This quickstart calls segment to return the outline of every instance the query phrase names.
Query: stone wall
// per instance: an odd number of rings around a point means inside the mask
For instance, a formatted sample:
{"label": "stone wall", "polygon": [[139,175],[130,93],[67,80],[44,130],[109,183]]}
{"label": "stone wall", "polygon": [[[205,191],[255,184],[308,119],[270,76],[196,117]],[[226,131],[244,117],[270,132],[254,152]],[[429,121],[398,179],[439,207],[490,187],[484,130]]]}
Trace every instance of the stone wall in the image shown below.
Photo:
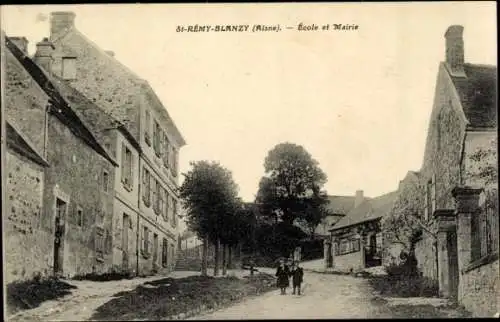
{"label": "stone wall", "polygon": [[436,249],[434,244],[436,239],[427,232],[423,231],[423,239],[416,243],[415,248],[415,254],[417,261],[417,265],[418,269],[424,276],[436,281],[437,281],[437,262]]}
{"label": "stone wall", "polygon": [[[54,225],[56,197],[67,203],[64,240],[64,260],[63,267],[64,275],[69,276],[94,272],[103,273],[110,270],[112,265],[111,239],[114,192],[110,185],[108,191],[104,191],[102,183],[103,170],[108,173],[109,183],[114,181],[114,170],[111,164],[74,134],[54,116],[50,116],[49,120],[48,135],[49,144],[47,160],[52,167],[46,168],[46,181],[44,193],[44,218],[42,225],[46,230],[54,231]],[[101,227],[104,231],[104,250],[102,259],[96,258],[96,227]],[[79,224],[78,213],[79,208],[82,212],[81,224]]]}
{"label": "stone wall", "polygon": [[479,267],[464,273],[461,278],[461,292],[463,295],[461,302],[465,307],[468,310],[473,313],[473,317],[492,317],[499,312],[500,277],[499,266],[499,260],[497,259],[496,261]]}
{"label": "stone wall", "polygon": [[5,252],[4,263],[4,279],[7,284],[13,281],[31,279],[37,274],[46,276],[52,273],[53,245],[54,240],[51,234],[40,225],[42,213],[42,197],[44,185],[44,179],[43,168],[12,150],[8,150],[6,157],[6,173],[7,177],[5,199],[7,213],[3,214],[3,243]]}
{"label": "stone wall", "polygon": [[30,140],[36,150],[43,154],[44,148],[44,138],[45,110],[48,103],[48,97],[35,81],[8,49],[5,49],[5,65],[6,69],[5,74],[4,97],[6,118],[25,136]]}
{"label": "stone wall", "polygon": [[352,270],[356,271],[364,268],[364,252],[360,251],[342,255],[337,255],[334,257],[333,268],[335,271],[348,272]]}

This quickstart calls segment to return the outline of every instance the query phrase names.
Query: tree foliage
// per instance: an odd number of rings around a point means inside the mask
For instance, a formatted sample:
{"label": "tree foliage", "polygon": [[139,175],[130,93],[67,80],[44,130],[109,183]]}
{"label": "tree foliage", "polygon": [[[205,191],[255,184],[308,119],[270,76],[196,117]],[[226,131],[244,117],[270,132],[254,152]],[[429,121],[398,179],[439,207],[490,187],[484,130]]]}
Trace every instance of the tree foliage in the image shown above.
{"label": "tree foliage", "polygon": [[470,181],[486,187],[492,186],[496,186],[498,182],[498,141],[496,137],[490,141],[488,146],[479,148],[468,157],[468,164],[466,172]]}
{"label": "tree foliage", "polygon": [[398,196],[388,216],[382,218],[381,224],[384,242],[389,244],[396,243],[402,244],[407,251],[411,250],[418,239],[424,230],[434,235],[433,228],[424,220],[425,198],[425,188],[418,178],[406,178],[400,187]]}
{"label": "tree foliage", "polygon": [[233,180],[231,172],[216,162],[202,161],[191,162],[192,169],[185,175],[185,179],[179,190],[181,199],[182,199],[186,208],[186,221],[190,230],[194,231],[201,237],[207,237],[212,243],[222,239],[231,237],[226,233],[229,227],[235,224],[235,212],[238,208],[240,201],[238,197],[238,188],[236,184]]}
{"label": "tree foliage", "polygon": [[260,181],[256,200],[262,214],[272,217],[289,225],[298,219],[307,222],[309,226],[315,228],[328,213],[327,208],[328,200],[325,192],[321,190],[327,178],[325,174],[319,167],[318,163],[302,146],[291,143],[282,143],[275,146],[267,155],[264,162],[265,174]]}

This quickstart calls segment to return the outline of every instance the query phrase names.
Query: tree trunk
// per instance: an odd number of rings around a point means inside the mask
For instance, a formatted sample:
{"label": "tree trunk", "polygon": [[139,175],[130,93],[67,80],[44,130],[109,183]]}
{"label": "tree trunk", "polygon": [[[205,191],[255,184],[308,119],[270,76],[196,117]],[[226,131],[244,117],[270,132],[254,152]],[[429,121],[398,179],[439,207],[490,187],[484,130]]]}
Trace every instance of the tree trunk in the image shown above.
{"label": "tree trunk", "polygon": [[214,276],[218,276],[219,274],[220,255],[219,252],[220,241],[218,239],[214,244],[214,249],[215,247],[214,254]]}
{"label": "tree trunk", "polygon": [[227,272],[227,262],[226,258],[227,252],[226,253],[227,245],[222,244],[222,275],[225,276]]}
{"label": "tree trunk", "polygon": [[231,246],[228,246],[228,260],[227,267],[230,269],[234,268],[232,266],[232,251],[233,245],[229,245]]}
{"label": "tree trunk", "polygon": [[201,276],[207,276],[207,268],[208,260],[207,262],[208,248],[209,242],[207,237],[205,237],[203,242],[202,255]]}

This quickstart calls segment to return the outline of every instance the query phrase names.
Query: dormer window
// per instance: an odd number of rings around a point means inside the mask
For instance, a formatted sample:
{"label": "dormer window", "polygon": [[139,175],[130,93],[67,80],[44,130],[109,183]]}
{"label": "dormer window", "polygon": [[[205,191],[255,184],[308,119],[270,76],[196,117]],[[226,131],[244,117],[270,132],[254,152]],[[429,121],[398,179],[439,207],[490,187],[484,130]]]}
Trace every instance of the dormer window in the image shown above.
{"label": "dormer window", "polygon": [[63,57],[62,62],[62,71],[61,69],[62,78],[66,80],[72,80],[76,79],[76,57]]}

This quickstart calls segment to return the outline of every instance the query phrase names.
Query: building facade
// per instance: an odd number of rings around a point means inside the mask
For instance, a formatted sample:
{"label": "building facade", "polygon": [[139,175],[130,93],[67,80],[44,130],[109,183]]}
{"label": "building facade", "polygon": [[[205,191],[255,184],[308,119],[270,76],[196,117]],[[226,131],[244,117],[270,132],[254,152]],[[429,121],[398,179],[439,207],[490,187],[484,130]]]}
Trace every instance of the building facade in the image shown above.
{"label": "building facade", "polygon": [[[462,304],[476,316],[492,316],[498,312],[498,293],[500,289],[498,251],[498,181],[496,169],[498,165],[497,140],[497,67],[493,66],[466,63],[464,59],[463,27],[455,25],[448,28],[445,34],[445,61],[439,64],[435,93],[422,166],[419,172],[419,181],[412,201],[418,209],[420,225],[425,228],[422,237],[415,243],[415,253],[421,274],[438,281],[441,296],[453,298]],[[423,196],[415,201],[417,195]]]}
{"label": "building facade", "polygon": [[[117,164],[92,133],[90,129],[56,88],[49,74],[26,54],[27,43],[24,38],[5,38],[6,84],[6,115],[11,125],[29,141],[35,150],[39,151],[48,164],[43,170],[43,176],[19,172],[27,167],[15,171],[21,176],[6,184],[13,190],[15,186],[33,179],[33,194],[21,192],[22,188],[10,197],[14,200],[23,198],[18,205],[22,208],[10,207],[11,218],[19,218],[15,213],[32,216],[31,220],[19,219],[24,227],[20,232],[24,235],[29,231],[30,238],[15,238],[13,233],[5,242],[9,245],[6,257],[11,267],[19,267],[15,271],[31,271],[38,275],[54,275],[72,276],[82,274],[107,271],[111,265],[109,234],[111,230],[109,213],[112,209],[113,194],[102,194],[102,176],[104,172],[112,173]],[[28,279],[30,276],[11,274],[12,279]],[[42,206],[38,202],[38,189],[42,189]],[[12,252],[16,253],[15,257],[7,254]],[[37,260],[28,260],[36,256]]]}
{"label": "building facade", "polygon": [[[114,151],[119,167],[114,179],[115,207],[113,218],[113,263],[129,270],[135,270],[138,275],[173,270],[177,239],[178,193],[178,161],[179,149],[186,143],[170,116],[150,85],[117,60],[112,52],[103,50],[75,28],[75,14],[71,12],[52,12],[51,17],[50,36],[45,41],[52,46],[50,51],[37,51],[36,56],[42,57],[49,56],[50,69],[52,73],[74,88],[108,115],[122,125],[124,131],[117,131],[110,145]],[[124,137],[125,132],[131,136]]]}
{"label": "building facade", "polygon": [[380,253],[382,246],[382,238],[380,222],[383,217],[388,215],[391,210],[398,192],[394,191],[375,198],[357,198],[353,208],[330,229],[330,238],[325,240],[324,247],[325,254],[324,259],[326,268],[330,268],[336,271],[351,272],[356,272],[368,267],[380,265],[381,258]]}

